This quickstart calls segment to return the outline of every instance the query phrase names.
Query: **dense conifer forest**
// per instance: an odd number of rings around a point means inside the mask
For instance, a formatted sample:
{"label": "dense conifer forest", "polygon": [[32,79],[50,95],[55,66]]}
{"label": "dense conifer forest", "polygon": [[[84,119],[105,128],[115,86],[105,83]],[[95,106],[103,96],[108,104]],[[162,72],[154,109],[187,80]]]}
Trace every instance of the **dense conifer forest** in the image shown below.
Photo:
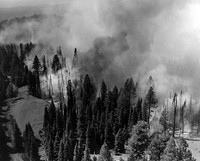
{"label": "dense conifer forest", "polygon": [[[176,134],[180,128],[180,133],[184,133],[184,122],[188,117],[185,111],[186,102],[179,107],[177,103],[178,94],[174,93],[172,100],[172,109],[164,108],[158,122],[161,126],[160,130],[152,129],[153,115],[160,105],[155,89],[156,85],[153,83],[153,79],[150,75],[148,82],[150,82],[145,97],[141,97],[139,93],[140,84],[131,78],[127,79],[122,87],[117,87],[109,88],[103,78],[100,87],[89,74],[81,75],[74,80],[69,79],[64,83],[63,77],[66,67],[60,46],[55,54],[49,66],[44,55],[40,60],[37,55],[33,56],[32,65],[29,69],[26,63],[26,58],[29,57],[36,44],[28,43],[18,45],[14,44],[0,45],[0,60],[1,68],[0,72],[1,78],[0,89],[1,101],[1,116],[5,112],[3,108],[6,104],[5,100],[11,98],[16,97],[18,93],[18,87],[27,86],[28,94],[41,99],[49,100],[50,104],[45,109],[44,113],[43,126],[40,130],[40,139],[36,138],[33,129],[29,123],[25,126],[25,131],[21,132],[14,118],[10,118],[12,130],[10,133],[11,139],[6,136],[7,131],[1,120],[1,127],[0,125],[1,145],[0,155],[3,160],[9,159],[9,153],[22,153],[24,161],[39,161],[40,157],[38,152],[41,145],[45,150],[45,154],[49,161],[89,161],[93,160],[104,161],[109,161],[113,160],[112,155],[129,154],[128,161],[139,160],[163,160],[161,161],[172,160],[193,160],[191,152],[187,149],[188,145],[184,138],[180,137]],[[49,71],[58,76],[58,91],[53,93],[54,87],[51,83],[51,77],[49,78]],[[199,126],[199,114],[193,114],[191,127],[195,126]],[[78,60],[77,49],[74,49],[74,58],[72,62],[72,68],[76,68]],[[44,75],[47,80],[48,88],[44,90],[41,86],[41,79]],[[11,148],[6,145],[9,138],[12,144]],[[197,133],[199,132],[199,128],[197,128]],[[179,118],[180,122],[176,122]],[[1,117],[2,120],[6,118]]]}
{"label": "dense conifer forest", "polygon": [[191,161],[200,160],[200,75],[200,33],[200,1],[196,0],[179,1],[173,0],[84,0],[26,0],[0,0],[0,161]]}

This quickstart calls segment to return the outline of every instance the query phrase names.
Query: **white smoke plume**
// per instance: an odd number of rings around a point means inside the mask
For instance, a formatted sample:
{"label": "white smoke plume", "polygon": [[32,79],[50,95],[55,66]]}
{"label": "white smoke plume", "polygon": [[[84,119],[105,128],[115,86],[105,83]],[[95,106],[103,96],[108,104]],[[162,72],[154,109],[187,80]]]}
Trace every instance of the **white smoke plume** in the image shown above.
{"label": "white smoke plume", "polygon": [[[115,0],[88,0],[84,1],[80,0],[70,0],[64,5],[53,7],[47,7],[43,12],[49,15],[41,22],[34,21],[27,23],[22,27],[15,26],[7,28],[0,35],[0,41],[5,42],[14,41],[16,38],[16,34],[27,32],[32,33],[29,40],[34,42],[55,49],[47,53],[45,49],[41,54],[46,54],[51,55],[56,54],[56,47],[60,45],[63,49],[63,54],[70,59],[72,59],[74,47],[78,47],[78,55],[82,61],[80,71],[84,73],[88,73],[95,77],[97,83],[104,79],[111,88],[114,84],[121,85],[127,77],[133,77],[135,81],[139,81],[141,86],[145,86],[145,82],[148,80],[149,76],[153,77],[156,90],[160,98],[164,98],[168,96],[171,91],[176,92],[183,90],[186,95],[192,95],[194,99],[198,100],[200,93],[200,66],[199,61],[200,45],[200,2],[197,0],[151,0],[120,0],[116,2]],[[58,10],[60,15],[55,16]],[[40,54],[39,50],[34,53]],[[24,40],[22,35],[20,41]]]}

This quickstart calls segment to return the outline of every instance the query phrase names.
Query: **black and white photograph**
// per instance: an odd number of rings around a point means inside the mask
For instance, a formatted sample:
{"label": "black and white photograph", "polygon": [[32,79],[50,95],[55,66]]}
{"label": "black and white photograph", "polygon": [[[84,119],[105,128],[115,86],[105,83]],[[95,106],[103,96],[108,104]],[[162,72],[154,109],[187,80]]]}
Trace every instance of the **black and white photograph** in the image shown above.
{"label": "black and white photograph", "polygon": [[0,161],[200,161],[200,0],[0,0]]}

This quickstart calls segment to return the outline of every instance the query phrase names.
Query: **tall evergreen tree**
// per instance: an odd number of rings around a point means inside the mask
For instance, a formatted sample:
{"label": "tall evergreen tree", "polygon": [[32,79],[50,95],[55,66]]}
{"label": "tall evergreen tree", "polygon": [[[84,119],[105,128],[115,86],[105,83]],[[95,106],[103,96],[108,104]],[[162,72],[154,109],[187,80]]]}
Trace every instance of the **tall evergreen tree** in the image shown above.
{"label": "tall evergreen tree", "polygon": [[128,142],[131,152],[130,157],[130,159],[140,159],[144,157],[144,151],[147,149],[149,140],[148,131],[149,131],[149,127],[147,123],[143,121],[139,121],[133,128],[133,130],[131,134],[131,136]]}
{"label": "tall evergreen tree", "polygon": [[25,159],[33,161],[37,161],[41,160],[38,158],[40,158],[38,152],[39,143],[37,139],[35,138],[33,130],[30,124],[28,124],[30,123],[26,124],[25,130],[23,135],[24,139],[25,157],[24,155]]}
{"label": "tall evergreen tree", "polygon": [[39,60],[37,56],[38,55],[35,55],[33,63],[32,68],[34,71],[35,72],[38,74],[39,74],[41,67],[40,61]]}
{"label": "tall evergreen tree", "polygon": [[110,150],[111,149],[114,147],[114,137],[111,125],[110,126],[110,122],[111,121],[107,120],[105,130],[105,138],[104,142],[106,143]]}
{"label": "tall evergreen tree", "polygon": [[126,125],[127,127],[128,123],[129,114],[131,107],[132,109],[131,102],[131,94],[134,88],[134,84],[132,78],[131,79],[127,79],[120,95],[119,94],[118,103],[118,123],[120,128],[122,128]]}
{"label": "tall evergreen tree", "polygon": [[145,99],[144,104],[144,106],[143,104],[146,114],[147,117],[145,121],[147,121],[149,125],[150,122],[151,110],[155,109],[157,107],[158,101],[156,94],[153,87],[152,86],[150,87]]}
{"label": "tall evergreen tree", "polygon": [[23,146],[23,140],[21,134],[21,132],[15,120],[12,121],[13,131],[13,146],[14,152],[17,152],[15,153],[19,152],[23,152],[24,147]]}
{"label": "tall evergreen tree", "polygon": [[58,55],[54,55],[52,65],[52,69],[55,74],[58,70],[62,69],[61,68],[61,65]]}
{"label": "tall evergreen tree", "polygon": [[44,114],[43,125],[44,135],[46,138],[49,131],[49,115],[47,107],[45,107]]}
{"label": "tall evergreen tree", "polygon": [[104,107],[103,111],[104,109],[105,111],[105,101],[107,93],[107,88],[105,82],[103,81],[101,85],[100,96],[102,103],[102,104]]}
{"label": "tall evergreen tree", "polygon": [[18,78],[18,75],[17,74],[19,69],[19,65],[20,63],[19,58],[16,53],[13,53],[13,56],[11,66],[11,82],[12,82],[17,85],[16,83]]}
{"label": "tall evergreen tree", "polygon": [[41,97],[41,93],[40,82],[39,76],[41,68],[41,65],[39,60],[37,56],[36,54],[33,62],[32,70],[33,68],[33,74],[35,81],[36,92],[35,96],[40,97]]}

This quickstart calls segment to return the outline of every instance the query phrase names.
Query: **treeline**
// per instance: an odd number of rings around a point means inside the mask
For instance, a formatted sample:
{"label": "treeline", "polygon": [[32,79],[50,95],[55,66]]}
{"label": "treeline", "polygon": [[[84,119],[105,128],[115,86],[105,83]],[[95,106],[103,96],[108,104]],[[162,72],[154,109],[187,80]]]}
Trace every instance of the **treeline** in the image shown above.
{"label": "treeline", "polygon": [[[21,87],[22,86],[27,85],[27,79],[28,69],[26,65],[24,63],[25,58],[28,54],[34,47],[35,46],[31,43],[26,43],[28,44],[22,44],[18,45],[14,44],[5,44],[0,45],[0,160],[9,160],[9,153],[17,150],[22,142],[18,142],[16,136],[21,136],[19,129],[15,121],[10,121],[12,122],[12,126],[13,132],[10,139],[7,135],[5,134],[9,132],[5,125],[7,121],[7,120],[4,115],[5,115],[5,109],[2,108],[5,106],[5,100],[8,98],[16,96],[17,92],[17,87]],[[7,143],[11,141],[14,150],[13,150],[8,147]]]}
{"label": "treeline", "polygon": [[0,21],[0,31],[5,29],[9,26],[13,25],[14,24],[22,24],[28,22],[36,21],[41,22],[44,18],[44,16],[40,14],[36,15],[35,15],[27,17],[23,16],[25,17],[16,17],[11,19],[7,19]]}
{"label": "treeline", "polygon": [[31,43],[29,43],[24,45],[22,44],[21,44],[18,46],[14,44],[6,45],[0,45],[0,70],[1,74],[5,77],[10,77],[10,82],[14,83],[17,87],[21,87],[22,86],[27,85],[27,81],[28,69],[27,65],[24,62],[26,57],[34,47],[35,46]]}
{"label": "treeline", "polygon": [[94,83],[87,74],[82,82],[81,80],[76,86],[69,80],[67,86],[67,104],[60,102],[60,105],[57,109],[54,104],[53,99],[49,108],[45,108],[43,130],[43,139],[47,155],[50,161],[57,160],[64,157],[64,160],[69,160],[80,161],[86,157],[87,159],[89,154],[99,154],[101,148],[105,143],[108,149],[114,149],[115,153],[125,153],[125,145],[130,137],[133,126],[137,124],[140,121],[146,121],[149,128],[149,124],[152,110],[157,107],[158,101],[153,87],[150,87],[144,101],[137,94],[138,85],[134,83],[132,78],[126,80],[124,87],[119,90],[116,86],[110,91],[103,80],[99,94],[97,93],[97,89]]}
{"label": "treeline", "polygon": [[[152,112],[158,105],[158,100],[154,90],[154,86],[150,86],[148,91],[144,100],[138,96],[138,84],[134,82],[132,78],[127,79],[123,87],[119,91],[117,87],[115,87],[111,90],[108,89],[105,82],[103,80],[99,94],[94,83],[87,74],[84,79],[84,80],[75,85],[69,80],[67,86],[67,103],[60,102],[59,107],[55,107],[53,99],[49,108],[45,107],[43,129],[43,142],[47,156],[50,161],[63,161],[67,160],[74,161],[89,161],[93,160],[104,161],[109,161],[113,160],[110,150],[111,150],[116,154],[129,153],[128,161],[148,160],[155,161],[179,161],[188,160],[193,161],[194,159],[191,153],[188,149],[188,144],[182,137],[174,138],[173,134],[169,133],[172,129],[173,125],[170,124],[168,111],[164,110],[160,119],[160,124],[164,127],[159,131],[154,133],[150,132],[150,120]],[[92,154],[100,154],[98,158],[94,156],[92,160],[90,156]]]}
{"label": "treeline", "polygon": [[[42,142],[45,148],[45,151],[49,161],[91,161],[90,154],[101,154],[98,158],[94,157],[93,160],[104,161],[108,161],[113,160],[110,149],[116,154],[129,153],[129,161],[142,160],[175,160],[193,160],[191,153],[187,148],[187,144],[183,138],[175,139],[176,119],[178,107],[177,102],[177,95],[175,94],[172,102],[174,111],[171,115],[165,108],[159,121],[163,128],[160,132],[150,133],[150,122],[152,113],[158,106],[158,99],[154,87],[151,83],[145,97],[141,98],[139,94],[139,84],[134,82],[132,78],[127,79],[123,87],[119,89],[116,87],[109,89],[103,80],[99,90],[88,74],[73,82],[69,79],[65,88],[62,76],[62,68],[65,67],[63,55],[59,47],[57,53],[53,58],[51,65],[53,73],[61,72],[61,77],[59,81],[59,87],[60,101],[57,108],[52,97],[53,93],[51,89],[52,83],[49,84],[49,96],[51,100],[50,106],[45,108],[42,135]],[[48,65],[45,57],[42,58],[42,64],[36,55],[33,61],[32,69],[30,72],[24,62],[25,58],[34,47],[32,43],[18,46],[13,44],[0,46],[0,68],[1,80],[0,89],[1,99],[5,100],[6,98],[16,96],[14,88],[28,85],[29,94],[38,97],[42,97],[40,78],[41,75],[48,76]],[[23,158],[27,160],[39,161],[38,147],[40,143],[35,137],[31,126],[27,123],[23,137],[18,127],[15,120],[12,120],[12,132],[11,137],[12,149],[14,153],[19,152],[24,153]],[[6,140],[0,140],[0,142],[3,148],[0,152],[0,157],[5,158],[9,153],[4,153],[7,146]],[[5,130],[1,122],[0,131],[0,137],[5,139]],[[181,120],[185,116],[183,111],[180,115]],[[170,121],[169,115],[173,116],[174,121]],[[64,98],[64,89],[66,89],[66,101]],[[173,131],[173,138],[168,132]],[[150,77],[148,82],[152,82],[152,77]],[[181,106],[181,110],[186,108]],[[75,56],[77,54],[75,48]]]}

